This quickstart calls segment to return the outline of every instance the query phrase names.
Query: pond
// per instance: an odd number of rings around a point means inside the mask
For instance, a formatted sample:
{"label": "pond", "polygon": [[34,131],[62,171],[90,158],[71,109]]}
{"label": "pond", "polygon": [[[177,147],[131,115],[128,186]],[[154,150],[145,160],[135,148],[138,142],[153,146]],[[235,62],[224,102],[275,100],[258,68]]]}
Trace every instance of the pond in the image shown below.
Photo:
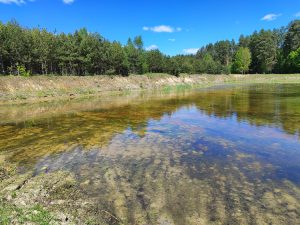
{"label": "pond", "polygon": [[300,224],[300,84],[257,84],[251,85],[223,86],[175,93],[137,93],[125,96],[76,100],[61,102],[13,106],[0,106],[0,151],[5,160],[18,166],[20,176],[29,171],[35,176],[63,171],[73,174],[76,179],[76,188],[84,193],[85,199],[90,199],[100,208],[114,217],[106,223],[111,224],[176,224],[180,225],[193,224]]}

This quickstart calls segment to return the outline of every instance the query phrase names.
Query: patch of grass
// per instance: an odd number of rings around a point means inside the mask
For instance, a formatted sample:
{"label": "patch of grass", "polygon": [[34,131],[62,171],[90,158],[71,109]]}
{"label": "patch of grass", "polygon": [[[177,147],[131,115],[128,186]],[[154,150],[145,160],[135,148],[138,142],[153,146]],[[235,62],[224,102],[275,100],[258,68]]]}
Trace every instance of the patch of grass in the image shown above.
{"label": "patch of grass", "polygon": [[30,221],[34,222],[41,225],[46,225],[51,224],[52,221],[54,221],[54,217],[47,211],[42,208],[42,207],[38,205],[32,208],[31,209],[29,213],[29,217]]}
{"label": "patch of grass", "polygon": [[162,90],[162,92],[167,94],[168,93],[175,91],[180,91],[189,90],[193,88],[194,87],[193,85],[185,84],[180,84],[182,85],[169,86],[169,85],[164,87]]}
{"label": "patch of grass", "polygon": [[163,87],[162,92],[167,94],[175,91],[175,92],[179,91],[177,92],[188,90],[190,90],[194,88],[202,88],[206,87],[213,86],[213,83],[205,83],[201,84],[197,84],[193,85],[189,84],[181,84],[173,86],[172,85],[168,85]]}
{"label": "patch of grass", "polygon": [[37,205],[33,207],[26,209],[19,208],[13,205],[12,205],[5,203],[0,204],[0,224],[3,225],[7,225],[19,223],[22,224],[26,223],[42,225],[47,225],[54,224],[57,220],[46,210],[41,207],[41,206]]}
{"label": "patch of grass", "polygon": [[149,78],[158,78],[156,77],[160,78],[167,77],[171,76],[171,75],[164,73],[147,73],[143,75]]}
{"label": "patch of grass", "polygon": [[13,192],[12,194],[12,198],[16,198],[17,196],[16,192]]}
{"label": "patch of grass", "polygon": [[97,91],[91,88],[76,88],[75,91],[76,94],[87,95],[95,94],[96,92]]}
{"label": "patch of grass", "polygon": [[48,97],[55,96],[55,94],[63,94],[57,91],[56,93],[50,90],[45,90],[43,91],[36,92],[38,93],[36,95],[39,97]]}
{"label": "patch of grass", "polygon": [[5,161],[1,161],[0,159],[0,182],[4,179],[5,179],[10,176],[16,173],[16,166],[14,164],[8,163]]}
{"label": "patch of grass", "polygon": [[14,98],[12,99],[20,100],[24,100],[28,98],[28,95],[27,95],[23,93],[18,93],[12,97]]}

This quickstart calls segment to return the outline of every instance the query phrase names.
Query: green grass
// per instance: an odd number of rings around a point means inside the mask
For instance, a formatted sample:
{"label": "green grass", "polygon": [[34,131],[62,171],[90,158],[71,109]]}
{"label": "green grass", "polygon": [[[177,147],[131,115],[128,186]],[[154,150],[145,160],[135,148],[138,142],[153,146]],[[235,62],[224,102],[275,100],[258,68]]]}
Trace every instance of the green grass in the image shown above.
{"label": "green grass", "polygon": [[171,75],[164,73],[147,73],[143,75],[149,78],[158,78],[156,77],[160,78],[167,77]]}
{"label": "green grass", "polygon": [[180,85],[170,86],[172,85],[165,86],[162,88],[162,92],[165,93],[169,93],[175,91],[180,91],[189,90],[193,88],[194,86],[195,88],[195,86],[188,84],[178,84]]}
{"label": "green grass", "polygon": [[15,223],[23,224],[28,223],[33,224],[44,225],[48,225],[55,224],[55,222],[57,222],[52,215],[48,211],[44,209],[39,205],[37,205],[27,209],[23,208],[19,208],[13,205],[5,203],[0,204],[0,224],[3,225],[9,225]]}

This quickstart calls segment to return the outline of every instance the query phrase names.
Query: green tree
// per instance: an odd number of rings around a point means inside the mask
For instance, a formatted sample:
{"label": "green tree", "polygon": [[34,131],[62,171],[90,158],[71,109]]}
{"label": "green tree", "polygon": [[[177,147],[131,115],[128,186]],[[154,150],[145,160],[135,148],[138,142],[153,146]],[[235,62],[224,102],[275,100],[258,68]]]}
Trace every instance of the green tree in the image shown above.
{"label": "green tree", "polygon": [[164,70],[164,57],[162,53],[158,50],[151,50],[146,53],[146,61],[148,65],[149,71],[154,73],[163,72]]}
{"label": "green tree", "polygon": [[287,56],[289,55],[291,51],[296,51],[300,46],[300,20],[296,20],[292,22],[291,22],[288,28],[287,35],[286,33],[285,38],[283,46],[283,51],[285,56]]}
{"label": "green tree", "polygon": [[216,54],[214,59],[215,61],[219,61],[222,65],[224,65],[228,66],[230,63],[232,59],[232,49],[231,42],[227,40],[225,41],[220,41],[216,43],[214,47],[215,49]]}
{"label": "green tree", "polygon": [[45,29],[42,30],[38,29],[34,29],[30,31],[30,34],[32,42],[31,54],[32,58],[31,63],[31,70],[34,70],[39,73],[44,74],[48,74],[50,61],[51,60],[50,55],[51,47],[50,43],[52,34],[48,33]]}
{"label": "green tree", "polygon": [[177,57],[166,57],[166,71],[164,71],[175,76],[179,76],[180,72],[180,67],[177,59],[175,58]]}
{"label": "green tree", "polygon": [[258,33],[256,32],[251,36],[250,47],[252,58],[251,70],[255,73],[268,73],[272,71],[277,60],[277,45],[276,38],[273,32],[269,31],[262,30]]}
{"label": "green tree", "polygon": [[244,73],[249,71],[249,67],[251,63],[251,53],[249,49],[250,48],[240,47],[236,53],[234,57],[234,59],[232,67],[232,72],[235,73],[240,73],[244,74]]}
{"label": "green tree", "polygon": [[5,47],[4,49],[5,35],[5,25],[0,22],[0,43],[3,43],[1,44],[0,45],[0,69],[1,69],[0,73],[5,74],[5,71],[4,58],[7,54]]}
{"label": "green tree", "polygon": [[248,48],[250,44],[251,38],[252,37],[248,36],[241,35],[239,38],[239,42],[238,46],[241,47],[243,47]]}
{"label": "green tree", "polygon": [[144,46],[143,41],[141,36],[136,36],[134,39],[134,44],[137,49],[142,50]]}
{"label": "green tree", "polygon": [[212,56],[208,53],[203,57],[203,59],[201,61],[200,71],[198,72],[202,73],[215,74],[217,73],[217,64],[214,60]]}
{"label": "green tree", "polygon": [[287,63],[289,67],[289,72],[298,73],[300,72],[300,46],[296,51],[292,51],[288,56],[287,59]]}
{"label": "green tree", "polygon": [[28,58],[28,53],[30,50],[25,42],[25,38],[24,31],[19,24],[15,21],[11,21],[6,24],[5,31],[4,30],[5,36],[3,44],[5,49],[3,50],[6,52],[5,59],[7,65],[8,71],[11,74],[16,74],[18,70],[17,71],[17,66],[25,64]]}
{"label": "green tree", "polygon": [[139,73],[141,71],[140,66],[141,68],[140,55],[141,53],[136,47],[130,38],[129,38],[127,42],[127,45],[124,47],[127,57],[129,69],[129,72],[135,74]]}
{"label": "green tree", "polygon": [[111,44],[110,55],[110,59],[112,67],[115,71],[116,74],[124,75],[128,75],[128,66],[129,68],[128,62],[125,51],[124,50],[119,42],[114,42]]}

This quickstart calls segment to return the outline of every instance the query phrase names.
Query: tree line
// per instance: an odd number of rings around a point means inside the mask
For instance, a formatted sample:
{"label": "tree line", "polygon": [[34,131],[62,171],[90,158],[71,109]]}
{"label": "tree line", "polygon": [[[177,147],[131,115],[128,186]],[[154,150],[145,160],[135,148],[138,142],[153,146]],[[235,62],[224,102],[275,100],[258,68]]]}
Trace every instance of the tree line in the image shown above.
{"label": "tree line", "polygon": [[157,50],[145,51],[142,36],[128,39],[126,46],[116,41],[110,42],[98,33],[91,33],[84,28],[68,34],[62,33],[50,32],[45,29],[37,28],[30,29],[22,27],[15,21],[10,21],[5,24],[0,22],[0,74],[5,75],[11,74],[28,76],[34,74],[78,75],[82,76],[87,75],[118,74],[122,75],[152,73],[167,73],[178,76],[180,73],[199,74],[205,73],[210,74],[249,73],[295,73],[300,72],[300,20],[295,20],[285,27],[278,29],[256,31],[252,34],[247,36],[241,35],[237,43],[233,40],[224,40],[209,44],[199,49],[196,55],[186,55],[168,56]]}

